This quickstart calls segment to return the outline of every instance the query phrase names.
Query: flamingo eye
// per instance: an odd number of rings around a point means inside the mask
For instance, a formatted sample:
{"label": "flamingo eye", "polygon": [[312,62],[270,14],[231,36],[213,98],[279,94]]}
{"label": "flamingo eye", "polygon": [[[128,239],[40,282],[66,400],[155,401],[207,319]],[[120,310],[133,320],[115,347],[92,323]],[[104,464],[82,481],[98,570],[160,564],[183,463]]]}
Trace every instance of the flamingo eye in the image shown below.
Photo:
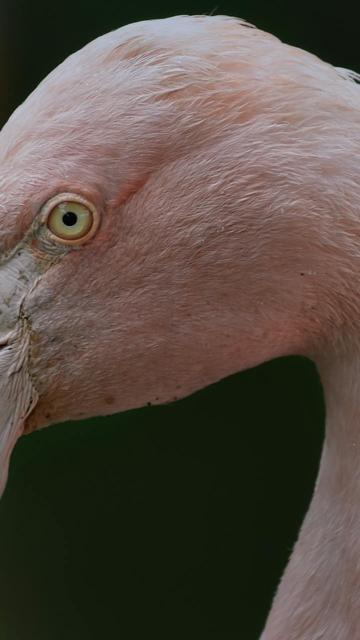
{"label": "flamingo eye", "polygon": [[48,213],[46,217],[46,223],[49,230],[56,240],[64,244],[80,244],[86,241],[93,236],[98,227],[99,219],[97,212],[93,206],[82,199],[77,200],[61,198],[59,195],[53,202],[48,203]]}

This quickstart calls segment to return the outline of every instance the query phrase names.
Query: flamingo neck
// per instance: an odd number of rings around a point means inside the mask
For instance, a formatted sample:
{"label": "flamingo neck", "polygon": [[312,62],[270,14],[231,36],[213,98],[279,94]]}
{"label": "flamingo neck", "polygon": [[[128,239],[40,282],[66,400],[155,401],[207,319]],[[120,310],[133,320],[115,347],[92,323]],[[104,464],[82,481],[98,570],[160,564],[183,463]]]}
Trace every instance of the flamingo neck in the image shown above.
{"label": "flamingo neck", "polygon": [[324,359],[317,363],[324,390],[326,409],[326,433],[318,476],[312,501],[299,534],[298,540],[275,597],[261,640],[353,640],[360,637],[360,617],[359,613],[360,593],[360,356],[353,354],[337,359]]}

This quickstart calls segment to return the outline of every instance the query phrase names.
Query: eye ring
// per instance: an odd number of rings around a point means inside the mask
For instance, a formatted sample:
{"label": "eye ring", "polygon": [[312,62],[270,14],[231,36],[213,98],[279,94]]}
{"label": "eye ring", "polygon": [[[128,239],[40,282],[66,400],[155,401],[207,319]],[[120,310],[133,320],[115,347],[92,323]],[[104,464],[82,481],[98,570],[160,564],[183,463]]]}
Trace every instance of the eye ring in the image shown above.
{"label": "eye ring", "polygon": [[96,207],[84,197],[74,193],[68,192],[64,192],[53,197],[42,207],[42,220],[46,228],[47,234],[54,242],[69,246],[84,244],[94,236],[99,227],[100,221],[100,215]]}

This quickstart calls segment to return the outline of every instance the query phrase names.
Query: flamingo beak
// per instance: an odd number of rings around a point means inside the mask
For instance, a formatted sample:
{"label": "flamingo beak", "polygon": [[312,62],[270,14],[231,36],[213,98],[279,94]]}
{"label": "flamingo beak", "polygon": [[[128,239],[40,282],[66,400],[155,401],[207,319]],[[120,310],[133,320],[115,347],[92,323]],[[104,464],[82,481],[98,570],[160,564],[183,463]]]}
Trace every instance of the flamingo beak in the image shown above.
{"label": "flamingo beak", "polygon": [[10,456],[17,440],[22,433],[25,420],[34,407],[38,398],[29,369],[30,347],[31,332],[28,321],[23,312],[23,303],[31,287],[35,285],[39,272],[35,255],[24,245],[5,257],[0,264],[0,497],[4,490],[7,480]]}

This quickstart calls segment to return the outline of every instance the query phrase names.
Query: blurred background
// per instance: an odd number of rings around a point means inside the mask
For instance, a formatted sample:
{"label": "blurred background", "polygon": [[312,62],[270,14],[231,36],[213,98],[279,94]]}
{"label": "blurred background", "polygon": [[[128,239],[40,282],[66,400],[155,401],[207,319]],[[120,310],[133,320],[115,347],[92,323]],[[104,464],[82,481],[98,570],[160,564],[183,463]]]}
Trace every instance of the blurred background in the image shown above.
{"label": "blurred background", "polygon": [[[22,439],[14,451],[7,490],[0,504],[0,638],[6,640],[88,640],[100,638],[141,638],[152,634],[166,638],[258,639],[277,584],[286,563],[311,496],[319,460],[324,426],[324,407],[321,385],[313,362],[296,356],[277,360],[236,375],[176,403],[134,411],[111,417],[58,425]],[[217,13],[240,16],[296,46],[305,48],[333,64],[360,70],[358,31],[352,0],[344,0],[340,5],[317,0],[295,3],[284,0],[184,1],[142,3],[98,0],[64,0],[60,3],[38,0],[0,0],[0,65],[1,83],[0,118],[2,125],[13,110],[54,66],[94,37],[132,21],[182,14]]]}

